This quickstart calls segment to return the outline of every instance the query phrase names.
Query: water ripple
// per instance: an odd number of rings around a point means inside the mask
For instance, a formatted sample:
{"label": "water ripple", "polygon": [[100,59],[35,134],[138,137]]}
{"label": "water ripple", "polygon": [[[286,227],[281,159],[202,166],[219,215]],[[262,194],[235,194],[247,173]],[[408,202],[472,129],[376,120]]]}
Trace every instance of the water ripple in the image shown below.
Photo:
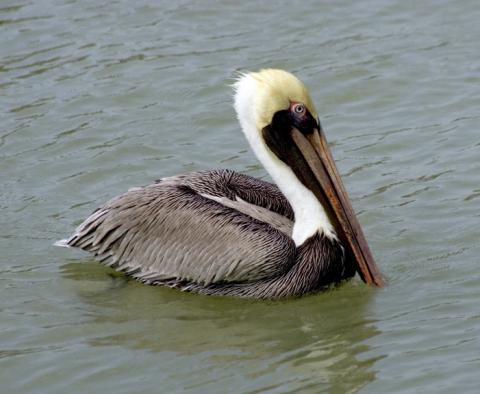
{"label": "water ripple", "polygon": [[[478,275],[480,191],[478,76],[479,7],[473,0],[434,7],[428,2],[407,3],[373,0],[341,4],[309,1],[268,3],[222,2],[124,2],[44,0],[26,3],[11,2],[0,7],[1,172],[0,205],[2,268],[0,340],[0,380],[4,390],[14,392],[157,392],[197,391],[220,393],[228,387],[237,392],[439,392],[475,392],[480,358],[475,354],[480,333]],[[99,204],[134,185],[142,185],[160,177],[203,168],[227,167],[268,180],[267,175],[245,143],[231,106],[231,84],[239,70],[253,70],[263,67],[282,67],[297,73],[309,86],[337,162],[376,259],[388,280],[388,288],[376,292],[356,280],[327,294],[275,303],[196,297],[166,289],[143,286],[69,251],[54,249],[50,244],[66,235]]]}

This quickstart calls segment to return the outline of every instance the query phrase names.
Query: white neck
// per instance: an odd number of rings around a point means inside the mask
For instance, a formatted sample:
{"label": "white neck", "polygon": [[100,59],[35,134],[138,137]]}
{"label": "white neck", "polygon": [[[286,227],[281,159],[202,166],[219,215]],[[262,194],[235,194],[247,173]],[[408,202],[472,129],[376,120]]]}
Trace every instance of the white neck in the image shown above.
{"label": "white neck", "polygon": [[330,238],[336,238],[334,229],[323,207],[313,193],[301,183],[290,167],[273,154],[267,146],[256,125],[253,96],[256,88],[254,79],[246,75],[236,84],[235,107],[241,127],[252,149],[257,157],[289,202],[294,212],[295,220],[292,237],[297,246],[303,244],[306,240],[317,232],[323,233]]}

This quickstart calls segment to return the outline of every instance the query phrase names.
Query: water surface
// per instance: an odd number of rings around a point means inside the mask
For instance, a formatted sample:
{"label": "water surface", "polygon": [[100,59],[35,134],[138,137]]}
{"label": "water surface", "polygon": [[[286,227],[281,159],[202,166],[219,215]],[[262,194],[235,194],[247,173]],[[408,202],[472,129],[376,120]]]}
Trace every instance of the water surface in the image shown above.
{"label": "water surface", "polygon": [[[480,9],[476,1],[410,2],[335,2],[319,5],[316,1],[260,3],[169,1],[115,1],[102,5],[95,1],[5,1],[0,5],[0,381],[4,392],[28,393],[235,392],[241,393],[334,392],[475,392],[480,382],[479,242],[480,190],[480,80]],[[384,290],[372,290],[356,280],[329,292],[300,299],[268,302],[202,297],[162,288],[143,286],[93,262],[81,253],[51,247],[53,242],[68,235],[79,222],[104,201],[134,185],[144,185],[160,177],[198,169],[226,167],[268,179],[242,137],[231,106],[231,84],[238,70],[255,70],[262,67],[282,67],[295,73],[309,86],[340,169],[374,254],[390,285]]]}

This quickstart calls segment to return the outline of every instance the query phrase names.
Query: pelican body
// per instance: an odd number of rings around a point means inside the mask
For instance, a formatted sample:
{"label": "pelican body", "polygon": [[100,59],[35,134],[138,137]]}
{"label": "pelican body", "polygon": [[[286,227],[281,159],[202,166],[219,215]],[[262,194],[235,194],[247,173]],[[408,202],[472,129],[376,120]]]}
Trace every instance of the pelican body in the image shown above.
{"label": "pelican body", "polygon": [[383,283],[338,173],[307,89],[295,76],[282,70],[267,69],[254,73],[243,74],[235,84],[235,109],[242,129],[252,149],[275,183],[271,183],[229,170],[200,171],[161,179],[148,186],[134,188],[108,202],[85,220],[67,240],[59,241],[62,246],[76,247],[91,252],[98,260],[147,284],[162,285],[207,295],[226,295],[266,299],[304,295],[353,277],[357,271],[366,283],[381,287]]}

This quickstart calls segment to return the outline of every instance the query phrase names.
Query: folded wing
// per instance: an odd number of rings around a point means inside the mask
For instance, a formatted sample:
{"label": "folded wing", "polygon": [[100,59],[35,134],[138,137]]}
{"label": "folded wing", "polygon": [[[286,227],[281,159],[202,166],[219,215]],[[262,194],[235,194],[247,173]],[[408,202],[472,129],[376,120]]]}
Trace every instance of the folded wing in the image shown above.
{"label": "folded wing", "polygon": [[278,276],[289,270],[294,262],[296,249],[292,239],[287,235],[291,226],[291,208],[274,186],[265,182],[267,191],[262,193],[261,180],[258,189],[250,189],[239,194],[238,189],[244,190],[244,181],[255,182],[255,179],[232,172],[215,171],[187,174],[189,175],[163,179],[152,185],[133,189],[113,199],[96,211],[82,223],[67,241],[68,246],[78,247],[91,252],[104,263],[148,283],[184,282],[205,285],[229,282],[250,282]]}

